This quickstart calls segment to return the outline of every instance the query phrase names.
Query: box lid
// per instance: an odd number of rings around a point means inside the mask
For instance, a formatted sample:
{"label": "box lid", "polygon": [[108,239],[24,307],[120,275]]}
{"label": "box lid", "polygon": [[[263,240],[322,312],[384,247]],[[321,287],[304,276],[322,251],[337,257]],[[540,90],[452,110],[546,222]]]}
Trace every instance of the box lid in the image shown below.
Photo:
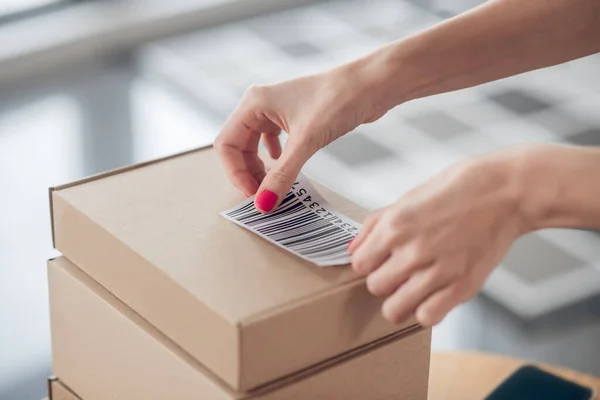
{"label": "box lid", "polygon": [[[236,390],[251,389],[414,324],[414,319],[400,326],[387,323],[380,314],[381,301],[370,296],[364,285],[364,280],[347,267],[319,268],[277,247],[224,219],[218,213],[239,203],[243,198],[229,183],[221,170],[215,151],[210,147],[115,171],[51,190],[54,246],[79,267],[155,326]],[[313,182],[325,199],[340,212],[359,221],[366,215],[364,210],[333,192]]]}

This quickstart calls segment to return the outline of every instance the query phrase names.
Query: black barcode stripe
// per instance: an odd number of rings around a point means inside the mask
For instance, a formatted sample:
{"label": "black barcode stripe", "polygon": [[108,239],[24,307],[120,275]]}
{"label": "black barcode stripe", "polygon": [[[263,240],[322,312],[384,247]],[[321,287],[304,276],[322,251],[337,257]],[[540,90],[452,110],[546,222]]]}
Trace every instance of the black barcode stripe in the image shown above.
{"label": "black barcode stripe", "polygon": [[266,218],[253,224],[254,229],[265,229],[275,224],[284,222],[307,214],[304,206],[300,202],[292,207],[278,215],[277,218]]}
{"label": "black barcode stripe", "polygon": [[290,191],[286,196],[282,202],[281,202],[279,207],[283,206],[284,205],[294,198],[296,197],[293,192]]}
{"label": "black barcode stripe", "polygon": [[330,261],[338,260],[343,257],[346,258],[346,257],[350,257],[350,254],[346,251],[338,251],[336,252],[326,256],[318,257],[310,257],[317,262],[326,263],[332,262]]}
{"label": "black barcode stripe", "polygon": [[[324,224],[328,231],[319,233],[320,234],[316,236],[316,239],[321,238],[339,233],[345,233],[346,231],[333,224],[329,223],[324,223]],[[294,239],[291,235],[289,239]],[[288,239],[288,241],[286,243],[290,241]]]}
{"label": "black barcode stripe", "polygon": [[321,252],[321,251],[330,249],[343,243],[347,243],[350,239],[348,236],[351,236],[349,235],[347,236],[342,236],[341,238],[332,243],[329,243],[319,247],[309,250],[303,250],[300,254],[306,255],[310,255]]}
{"label": "black barcode stripe", "polygon": [[[315,221],[320,221],[325,224],[330,224],[331,217],[329,218],[321,218],[318,214],[312,213],[304,213],[304,215]],[[289,219],[290,223],[288,225],[288,222],[284,222],[280,225],[283,227],[284,226],[292,226],[293,222]],[[270,233],[275,231],[279,231],[276,229],[272,229],[274,230],[267,231]],[[294,228],[298,228],[300,226],[294,226]],[[260,231],[263,232],[267,232],[265,231]],[[271,227],[270,225],[269,228]]]}
{"label": "black barcode stripe", "polygon": [[[316,232],[320,230],[326,229],[330,227],[330,225],[322,221],[318,221],[298,228],[291,229],[284,232],[273,233],[268,236],[278,241],[289,240],[301,237],[301,236]],[[282,242],[282,244],[288,244],[287,242],[285,243]]]}
{"label": "black barcode stripe", "polygon": [[311,213],[303,213],[293,219],[287,219],[282,222],[275,224],[268,224],[256,230],[264,234],[268,234],[270,233],[284,230],[286,228],[292,227],[297,227],[301,224],[306,222],[310,223],[311,221],[320,220],[318,215]]}
{"label": "black barcode stripe", "polygon": [[[306,241],[290,245],[294,247],[300,251],[306,251],[310,250],[327,243],[332,240],[335,240],[346,233],[334,226],[334,231],[327,232],[326,237],[327,241],[322,240],[318,240],[312,241],[307,243]],[[318,237],[324,239],[323,232],[319,232]]]}
{"label": "black barcode stripe", "polygon": [[252,202],[240,208],[227,213],[227,215],[233,218],[234,218],[241,214],[244,214],[248,209],[253,208],[254,208],[254,203]]}
{"label": "black barcode stripe", "polygon": [[313,255],[314,257],[321,258],[327,258],[333,256],[337,256],[341,254],[349,255],[348,248],[348,242],[354,237],[350,235],[350,236],[342,238],[337,245],[332,243],[332,247],[328,249],[323,249],[318,253]]}
{"label": "black barcode stripe", "polygon": [[260,223],[255,224],[254,229],[267,229],[272,226],[276,224],[282,224],[293,219],[311,215],[306,210],[306,206],[300,203],[296,203],[298,204],[294,204],[293,208],[291,207],[284,213],[278,214],[277,218],[269,219],[264,219],[260,221]]}
{"label": "black barcode stripe", "polygon": [[297,202],[288,208],[275,213],[262,215],[262,217],[254,219],[251,221],[247,222],[247,225],[252,227],[257,225],[261,225],[265,223],[279,220],[281,218],[289,216],[301,210],[306,209],[306,207],[304,204]]}
{"label": "black barcode stripe", "polygon": [[309,257],[313,257],[318,255],[325,250],[329,250],[328,246],[332,243],[336,243],[337,244],[339,240],[343,240],[343,238],[339,236],[328,238],[329,240],[318,243],[318,244],[314,243],[292,246],[288,247],[291,249],[302,255]]}
{"label": "black barcode stripe", "polygon": [[317,244],[309,246],[305,246],[301,249],[296,248],[296,251],[306,256],[311,255],[315,255],[321,252],[330,248],[329,246],[343,242],[345,239],[344,237],[338,234],[338,235],[330,237],[327,241],[323,241]]}
{"label": "black barcode stripe", "polygon": [[[259,216],[264,214],[259,213],[254,206],[254,202],[250,202],[244,206],[227,214],[229,216],[233,218],[238,219],[243,217],[254,216]],[[287,207],[287,203],[291,200],[296,198],[294,194],[290,192],[282,202],[277,210],[280,210]]]}
{"label": "black barcode stripe", "polygon": [[[261,213],[253,207],[245,213],[238,216],[237,219],[241,221],[246,221],[251,220],[254,218],[260,218],[265,216],[266,215]],[[288,203],[282,207],[280,207],[274,212],[268,215],[273,215],[276,213],[280,213],[285,210],[289,209],[294,203],[298,203],[297,201],[293,201],[290,203]]]}
{"label": "black barcode stripe", "polygon": [[317,209],[310,209],[310,202],[304,202],[293,193],[289,192],[276,210],[268,214],[261,213],[254,207],[254,203],[250,202],[239,208],[228,212],[224,214],[269,239],[285,247],[299,255],[319,263],[329,263],[344,262],[349,259],[348,244],[354,235],[339,226],[343,221],[338,215],[324,211],[317,213]]}
{"label": "black barcode stripe", "polygon": [[314,256],[310,258],[314,260],[317,262],[328,263],[335,260],[338,260],[343,257],[345,258],[350,257],[350,255],[346,249],[347,248],[347,244],[343,244],[329,254],[321,256]]}
{"label": "black barcode stripe", "polygon": [[306,223],[275,232],[269,233],[265,235],[277,241],[288,239],[294,236],[304,234],[311,231],[327,226],[327,224],[322,221],[309,221]]}
{"label": "black barcode stripe", "polygon": [[336,232],[337,228],[333,226],[329,225],[325,225],[324,227],[318,228],[314,234],[309,234],[307,237],[306,234],[302,234],[292,235],[288,237],[288,239],[283,240],[279,241],[286,246],[293,246],[320,238],[327,237],[327,236]]}
{"label": "black barcode stripe", "polygon": [[272,236],[281,235],[285,235],[282,237],[289,237],[294,234],[304,232],[319,226],[331,225],[329,223],[318,218],[311,218],[303,221],[305,223],[298,223],[294,225],[290,226],[285,229],[280,229],[272,231],[265,233],[267,235]]}
{"label": "black barcode stripe", "polygon": [[[270,224],[265,224],[260,228],[266,231],[270,230],[274,230],[286,228],[286,227],[290,226],[293,221],[289,218],[279,220]],[[311,213],[307,212],[303,209],[298,215],[294,216],[299,222],[303,222],[307,219],[317,218],[319,217]]]}
{"label": "black barcode stripe", "polygon": [[350,255],[347,249],[347,243],[345,242],[331,249],[314,256],[314,257],[319,259],[322,260],[326,260],[334,258],[339,258],[340,256],[341,255],[348,256]]}
{"label": "black barcode stripe", "polygon": [[263,214],[257,211],[254,211],[245,216],[239,218],[239,220],[248,224],[255,223],[266,222],[270,220],[275,219],[284,214],[288,211],[293,208],[302,207],[307,207],[295,199],[282,208],[279,208],[274,212],[267,214]]}
{"label": "black barcode stripe", "polygon": [[331,229],[331,225],[326,224],[322,224],[306,231],[302,231],[292,234],[285,235],[284,238],[276,239],[277,241],[286,246],[291,246],[298,245],[305,242],[311,242],[315,240],[315,238],[326,236],[325,230]]}

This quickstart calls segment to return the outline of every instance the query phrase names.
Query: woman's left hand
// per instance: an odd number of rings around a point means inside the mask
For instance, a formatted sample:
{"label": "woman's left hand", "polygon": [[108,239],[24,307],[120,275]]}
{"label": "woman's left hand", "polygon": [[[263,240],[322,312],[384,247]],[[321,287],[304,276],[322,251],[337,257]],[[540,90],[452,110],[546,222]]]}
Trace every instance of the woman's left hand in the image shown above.
{"label": "woman's left hand", "polygon": [[527,231],[520,210],[521,189],[519,177],[520,152],[516,150],[504,150],[451,167],[410,192],[394,204],[376,212],[368,217],[359,236],[351,243],[352,265],[356,272],[367,276],[367,285],[370,292],[377,296],[387,297],[383,305],[383,314],[389,321],[400,322],[413,313],[422,325],[431,326],[440,322],[451,309],[473,297],[483,285],[492,270],[503,259],[514,240]]}

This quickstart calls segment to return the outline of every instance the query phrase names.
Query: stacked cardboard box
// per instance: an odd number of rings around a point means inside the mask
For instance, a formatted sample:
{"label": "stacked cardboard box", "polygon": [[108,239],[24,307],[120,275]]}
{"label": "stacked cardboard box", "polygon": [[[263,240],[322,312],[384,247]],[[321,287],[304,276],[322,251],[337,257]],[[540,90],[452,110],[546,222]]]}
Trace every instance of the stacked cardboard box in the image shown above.
{"label": "stacked cardboard box", "polygon": [[[411,320],[401,325],[390,324],[380,316],[381,301],[369,295],[363,280],[347,267],[317,268],[217,215],[243,200],[222,175],[214,149],[205,148],[107,173],[51,190],[54,246],[65,256],[49,262],[53,363],[56,379],[50,385],[86,400],[111,399],[426,399],[428,377],[430,333]],[[365,211],[326,188],[314,185],[335,209],[359,221],[365,216]]]}

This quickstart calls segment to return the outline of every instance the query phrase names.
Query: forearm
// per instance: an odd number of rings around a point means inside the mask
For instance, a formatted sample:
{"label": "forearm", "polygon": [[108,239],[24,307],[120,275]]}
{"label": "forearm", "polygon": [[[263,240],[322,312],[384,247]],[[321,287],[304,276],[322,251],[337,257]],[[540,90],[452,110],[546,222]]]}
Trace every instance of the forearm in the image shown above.
{"label": "forearm", "polygon": [[520,150],[514,150],[512,159],[507,157],[504,167],[513,171],[513,176],[518,185],[518,208],[523,220],[525,231],[529,231],[546,228],[565,228],[600,229],[600,147],[578,147],[558,145],[536,145]]}
{"label": "forearm", "polygon": [[408,100],[469,87],[532,70],[564,62],[600,51],[600,0],[492,0],[471,11],[453,18],[430,29],[387,46],[358,62],[370,74],[374,74],[380,98],[372,100],[380,107],[389,109]]}

